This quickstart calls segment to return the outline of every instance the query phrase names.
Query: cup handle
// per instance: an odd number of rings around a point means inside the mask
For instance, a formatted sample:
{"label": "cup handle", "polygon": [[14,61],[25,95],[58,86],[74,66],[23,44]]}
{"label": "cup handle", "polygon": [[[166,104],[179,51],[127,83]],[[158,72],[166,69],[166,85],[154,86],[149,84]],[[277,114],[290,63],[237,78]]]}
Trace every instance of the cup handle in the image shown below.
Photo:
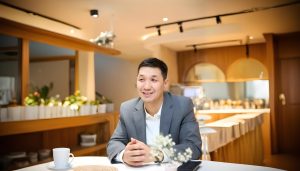
{"label": "cup handle", "polygon": [[74,159],[74,157],[73,153],[70,153],[69,156],[71,157],[68,163],[71,164]]}

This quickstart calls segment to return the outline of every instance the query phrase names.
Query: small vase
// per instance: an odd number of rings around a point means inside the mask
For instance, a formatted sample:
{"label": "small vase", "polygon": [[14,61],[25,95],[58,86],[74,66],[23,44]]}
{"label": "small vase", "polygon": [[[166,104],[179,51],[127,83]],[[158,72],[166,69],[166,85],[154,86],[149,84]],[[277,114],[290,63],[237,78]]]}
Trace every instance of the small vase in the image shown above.
{"label": "small vase", "polygon": [[105,113],[106,111],[105,112],[106,108],[106,104],[102,104],[98,105],[98,113]]}
{"label": "small vase", "polygon": [[91,109],[90,107],[91,111],[90,109],[90,114],[97,114],[97,106],[95,105],[91,105]]}
{"label": "small vase", "polygon": [[15,106],[13,107],[8,107],[7,114],[9,122],[10,121],[15,121],[22,120],[23,110],[22,112],[22,107],[20,106]]}
{"label": "small vase", "polygon": [[39,107],[37,106],[25,106],[25,114],[24,112],[25,116],[25,120],[33,120],[38,119],[38,115]]}
{"label": "small vase", "polygon": [[89,105],[83,105],[80,107],[79,114],[82,115],[86,115],[90,114],[90,110],[91,106]]}

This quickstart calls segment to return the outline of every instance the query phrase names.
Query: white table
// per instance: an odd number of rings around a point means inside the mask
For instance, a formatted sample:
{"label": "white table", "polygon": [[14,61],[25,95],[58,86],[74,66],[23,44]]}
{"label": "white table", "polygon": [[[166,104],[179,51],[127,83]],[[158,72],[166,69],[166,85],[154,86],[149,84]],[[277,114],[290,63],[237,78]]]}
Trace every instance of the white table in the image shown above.
{"label": "white table", "polygon": [[[119,171],[165,171],[165,169],[163,166],[155,165],[151,165],[140,167],[132,167],[122,164],[110,164],[110,163],[107,157],[75,157],[74,162],[73,160],[72,168],[75,168],[76,166],[93,165],[107,165],[116,167]],[[237,164],[220,162],[208,161],[202,161],[201,168],[197,171],[280,171],[280,169],[259,166],[249,165]],[[21,169],[18,171],[47,171],[49,170],[47,166],[52,162],[48,162],[50,163],[46,163],[33,166]],[[68,169],[71,171],[74,169]]]}

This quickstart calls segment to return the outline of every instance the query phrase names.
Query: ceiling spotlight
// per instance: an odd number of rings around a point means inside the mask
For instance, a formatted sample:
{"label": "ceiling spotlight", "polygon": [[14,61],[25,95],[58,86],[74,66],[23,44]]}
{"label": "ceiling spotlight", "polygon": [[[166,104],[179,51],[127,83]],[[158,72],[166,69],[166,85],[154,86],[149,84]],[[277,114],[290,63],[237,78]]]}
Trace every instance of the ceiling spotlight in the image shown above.
{"label": "ceiling spotlight", "polygon": [[179,25],[179,30],[182,34],[183,31],[182,22],[178,22],[177,24]]}
{"label": "ceiling spotlight", "polygon": [[90,14],[92,17],[97,18],[98,16],[98,10],[96,9],[92,9],[91,11],[90,9]]}
{"label": "ceiling spotlight", "polygon": [[222,22],[220,16],[216,16],[216,22],[217,24],[221,24]]}
{"label": "ceiling spotlight", "polygon": [[158,34],[158,36],[161,36],[161,33],[160,26],[156,26]]}

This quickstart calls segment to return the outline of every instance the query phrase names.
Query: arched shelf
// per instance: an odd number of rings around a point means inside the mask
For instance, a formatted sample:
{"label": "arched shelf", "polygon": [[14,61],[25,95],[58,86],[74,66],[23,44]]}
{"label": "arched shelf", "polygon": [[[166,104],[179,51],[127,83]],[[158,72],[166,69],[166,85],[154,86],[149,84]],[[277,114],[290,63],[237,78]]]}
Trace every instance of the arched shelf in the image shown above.
{"label": "arched shelf", "polygon": [[231,82],[232,81],[237,81],[256,80],[267,80],[268,78],[268,73],[267,69],[262,63],[255,59],[251,58],[245,58],[237,60],[231,64],[228,68],[226,73],[227,79],[227,81]]}
{"label": "arched shelf", "polygon": [[185,83],[189,83],[206,82],[223,82],[227,79],[225,79],[225,75],[221,69],[215,65],[210,63],[199,63],[190,68],[185,77],[184,80]]}

